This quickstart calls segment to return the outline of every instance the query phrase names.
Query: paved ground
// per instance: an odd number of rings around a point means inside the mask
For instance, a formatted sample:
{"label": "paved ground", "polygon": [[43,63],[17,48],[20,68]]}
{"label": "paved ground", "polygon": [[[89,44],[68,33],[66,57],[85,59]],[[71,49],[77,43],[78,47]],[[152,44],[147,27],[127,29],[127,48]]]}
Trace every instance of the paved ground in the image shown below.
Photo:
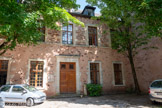
{"label": "paved ground", "polygon": [[[30,107],[33,108],[162,108],[162,104],[159,103],[155,105],[152,105],[152,104],[149,100],[147,95],[143,95],[141,96],[125,94],[122,94],[118,95],[109,95],[97,97],[82,97],[84,98],[77,97],[69,98],[47,99],[44,103],[35,105],[36,106]],[[4,107],[7,108],[27,108],[26,106],[22,105],[16,106],[18,105],[8,105]]]}

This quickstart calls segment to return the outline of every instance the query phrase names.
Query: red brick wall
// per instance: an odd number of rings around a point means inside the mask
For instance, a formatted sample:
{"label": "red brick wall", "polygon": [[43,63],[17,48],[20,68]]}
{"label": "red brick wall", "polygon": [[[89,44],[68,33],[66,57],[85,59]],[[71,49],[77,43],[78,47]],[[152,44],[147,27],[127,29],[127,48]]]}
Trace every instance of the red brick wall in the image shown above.
{"label": "red brick wall", "polygon": [[[100,46],[96,47],[92,46],[87,46],[86,43],[87,41],[85,32],[85,28],[76,25],[76,39],[75,41],[76,45],[61,45],[61,32],[59,31],[49,29],[45,30],[47,35],[45,43],[41,43],[37,45],[28,46],[18,45],[15,50],[6,52],[1,58],[6,57],[11,59],[11,63],[8,75],[9,82],[17,84],[18,83],[26,83],[27,73],[29,69],[28,65],[29,59],[42,59],[46,61],[46,65],[45,70],[47,74],[47,80],[46,85],[47,87],[43,89],[47,94],[49,96],[56,95],[57,84],[56,75],[56,63],[57,61],[56,56],[63,54],[70,55],[79,55],[79,64],[81,76],[80,75],[81,88],[81,92],[83,92],[83,85],[88,79],[87,73],[88,71],[88,61],[100,61],[102,66],[103,80],[103,92],[106,93],[120,92],[125,90],[133,86],[133,81],[130,66],[128,60],[124,56],[119,54],[115,51],[110,48],[109,37],[108,39],[109,33],[108,31],[106,34],[100,34],[109,30],[103,25],[98,25],[100,30],[99,32],[100,36]],[[151,81],[155,79],[162,78],[162,68],[161,70],[162,62],[162,46],[161,41],[157,40],[153,40],[153,44],[160,47],[159,49],[146,51],[141,51],[135,59],[136,60],[135,64],[136,66],[139,83],[141,88],[143,92],[147,92],[148,87]],[[112,62],[117,61],[123,62],[124,72],[125,86],[113,86],[113,71]],[[99,24],[99,20],[92,20],[88,18],[76,17],[82,21],[86,24],[91,24],[95,25]]]}

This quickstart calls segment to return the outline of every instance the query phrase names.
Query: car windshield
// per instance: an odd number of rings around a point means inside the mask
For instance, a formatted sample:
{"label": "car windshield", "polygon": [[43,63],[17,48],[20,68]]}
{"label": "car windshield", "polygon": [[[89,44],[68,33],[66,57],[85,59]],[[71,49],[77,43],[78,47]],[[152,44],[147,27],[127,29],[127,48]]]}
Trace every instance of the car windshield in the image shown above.
{"label": "car windshield", "polygon": [[24,86],[23,87],[31,92],[38,91],[35,87],[26,85]]}
{"label": "car windshield", "polygon": [[11,87],[10,85],[6,85],[8,86],[3,86],[0,88],[0,92],[9,92],[9,91]]}
{"label": "car windshield", "polygon": [[156,81],[152,83],[151,86],[151,87],[158,88],[162,88],[162,81]]}

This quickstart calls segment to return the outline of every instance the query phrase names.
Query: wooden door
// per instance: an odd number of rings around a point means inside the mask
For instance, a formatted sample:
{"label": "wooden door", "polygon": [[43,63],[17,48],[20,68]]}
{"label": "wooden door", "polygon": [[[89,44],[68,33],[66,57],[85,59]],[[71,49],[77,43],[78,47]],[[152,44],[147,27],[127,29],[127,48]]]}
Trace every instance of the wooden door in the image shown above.
{"label": "wooden door", "polygon": [[0,60],[0,86],[5,85],[7,80],[7,76],[8,64],[8,60]]}
{"label": "wooden door", "polygon": [[71,62],[61,62],[60,65],[60,93],[76,93],[76,67],[75,63]]}

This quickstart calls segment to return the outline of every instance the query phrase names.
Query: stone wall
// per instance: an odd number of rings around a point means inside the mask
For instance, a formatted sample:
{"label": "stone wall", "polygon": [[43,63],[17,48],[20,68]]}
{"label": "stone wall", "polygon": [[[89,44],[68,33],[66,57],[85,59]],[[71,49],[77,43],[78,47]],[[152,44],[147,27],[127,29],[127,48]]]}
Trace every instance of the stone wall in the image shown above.
{"label": "stone wall", "polygon": [[[106,48],[88,47],[80,47],[70,46],[58,45],[42,43],[42,44],[34,46],[28,46],[30,47],[20,45],[13,51],[8,51],[5,55],[6,58],[11,58],[10,73],[9,71],[8,78],[8,83],[16,84],[25,83],[29,83],[27,79],[29,75],[29,60],[44,60],[45,64],[45,70],[44,72],[46,73],[45,78],[45,84],[43,88],[40,88],[43,90],[47,92],[48,96],[55,95],[57,94],[57,74],[56,70],[57,66],[56,61],[57,63],[57,56],[62,55],[78,55],[79,57],[79,62],[80,82],[80,90],[82,94],[83,92],[83,85],[88,82],[88,77],[87,75],[89,71],[88,62],[99,61],[101,62],[102,73],[103,79],[103,89],[104,93],[120,92],[120,90],[125,90],[125,88],[131,86],[132,83],[131,74],[128,68],[129,68],[129,64],[127,60],[125,60],[123,56],[118,54],[110,48]],[[119,61],[123,62],[124,68],[124,72],[125,86],[114,86],[113,83],[113,79],[112,62],[114,61]]]}
{"label": "stone wall", "polygon": [[[119,54],[115,51],[111,49],[110,35],[108,29],[105,25],[100,25],[98,20],[92,20],[88,18],[78,17],[77,18],[85,23],[85,28],[78,26],[74,24],[74,40],[73,38],[74,44],[72,45],[62,45],[61,40],[61,31],[52,30],[47,28],[46,31],[46,41],[37,45],[27,46],[19,45],[12,51],[8,51],[4,55],[0,57],[1,60],[6,59],[10,60],[8,74],[7,79],[7,83],[17,84],[22,83],[29,83],[29,78],[30,66],[29,64],[31,60],[40,60],[45,62],[44,77],[43,83],[44,82],[43,88],[38,88],[46,92],[48,96],[58,95],[59,84],[58,81],[58,72],[57,68],[59,68],[57,62],[57,57],[61,55],[68,56],[73,56],[78,55],[78,62],[79,66],[78,71],[80,72],[78,81],[81,83],[78,85],[80,88],[80,93],[83,93],[83,89],[84,83],[88,83],[88,79],[89,67],[88,63],[97,61],[101,63],[102,81],[103,89],[103,93],[108,94],[125,91],[133,86],[133,80],[130,67],[129,62],[124,56]],[[162,68],[161,70],[162,62],[162,45],[160,40],[154,39],[152,44],[159,47],[159,49],[151,49],[148,51],[141,51],[135,59],[135,63],[137,71],[137,74],[141,90],[144,92],[147,92],[149,84],[154,80],[162,77]],[[124,86],[115,86],[114,83],[113,62],[123,62],[123,66]],[[98,26],[98,40],[99,46],[88,46],[88,36],[87,27],[90,26]],[[105,33],[103,32],[108,31]]]}

